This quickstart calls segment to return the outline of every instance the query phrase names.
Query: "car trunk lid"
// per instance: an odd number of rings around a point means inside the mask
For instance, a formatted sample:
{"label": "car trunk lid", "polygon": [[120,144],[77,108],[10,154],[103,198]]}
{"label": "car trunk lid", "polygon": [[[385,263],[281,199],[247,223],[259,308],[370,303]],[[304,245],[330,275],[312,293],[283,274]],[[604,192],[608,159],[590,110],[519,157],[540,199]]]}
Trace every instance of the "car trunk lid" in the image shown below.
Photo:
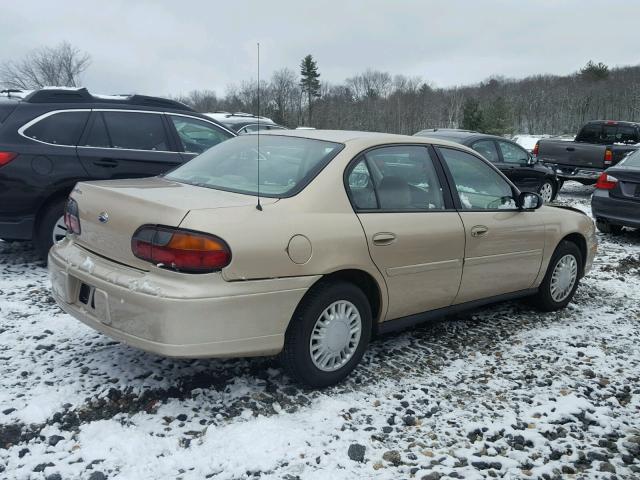
{"label": "car trunk lid", "polygon": [[[256,197],[170,181],[160,177],[152,178],[79,183],[71,194],[78,204],[81,229],[76,241],[79,245],[106,258],[137,268],[145,270],[152,268],[151,264],[135,257],[131,249],[131,240],[136,230],[143,225],[159,225],[178,227],[190,210],[242,207],[256,203]],[[263,199],[262,203],[274,203],[276,199]]]}
{"label": "car trunk lid", "polygon": [[633,200],[640,202],[640,169],[634,168],[617,167],[617,168],[608,169],[606,173],[614,177],[618,180],[617,186],[611,190],[610,195],[615,197]]}

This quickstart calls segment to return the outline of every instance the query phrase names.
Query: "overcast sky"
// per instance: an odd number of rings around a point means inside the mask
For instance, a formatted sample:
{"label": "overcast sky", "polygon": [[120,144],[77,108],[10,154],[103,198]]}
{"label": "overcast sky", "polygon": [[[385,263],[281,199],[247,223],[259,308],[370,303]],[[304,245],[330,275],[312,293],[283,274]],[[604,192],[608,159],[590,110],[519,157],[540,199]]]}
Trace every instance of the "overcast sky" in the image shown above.
{"label": "overcast sky", "polygon": [[427,1],[273,0],[267,1],[165,0],[3,1],[0,7],[0,60],[18,59],[32,49],[66,40],[90,54],[93,62],[83,77],[84,84],[97,93],[143,93],[159,95],[184,93],[194,89],[212,89],[223,95],[227,85],[256,77],[256,41],[261,42],[261,68],[263,79],[284,66],[298,71],[301,58],[310,52],[318,62],[321,79],[335,84],[368,68],[423,78],[438,87],[475,83],[495,74],[516,78],[538,73],[566,74],[577,70],[590,59],[613,65],[640,64],[640,42],[638,38],[640,0],[578,0],[500,1],[464,0]]}

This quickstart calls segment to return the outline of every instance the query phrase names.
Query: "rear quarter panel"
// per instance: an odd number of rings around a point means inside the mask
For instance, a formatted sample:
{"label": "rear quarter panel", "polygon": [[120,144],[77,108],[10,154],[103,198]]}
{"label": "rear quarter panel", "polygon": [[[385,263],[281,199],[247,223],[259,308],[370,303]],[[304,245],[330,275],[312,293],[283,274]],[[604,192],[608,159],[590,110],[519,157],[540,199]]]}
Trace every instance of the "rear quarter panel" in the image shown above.
{"label": "rear quarter panel", "polygon": [[[240,208],[190,211],[179,227],[213,233],[226,241],[232,252],[232,260],[229,266],[223,269],[223,276],[227,281],[297,276],[324,275],[346,269],[357,269],[367,272],[376,280],[381,292],[381,315],[383,319],[387,308],[387,294],[384,280],[370,257],[365,235],[361,225],[349,202],[343,183],[343,172],[349,162],[360,150],[357,144],[351,143],[302,191],[293,197],[280,200],[270,205],[264,205],[262,212],[251,206]],[[310,257],[305,261],[292,261],[289,243],[294,236],[303,244],[310,244]],[[291,252],[293,257],[298,252]]]}

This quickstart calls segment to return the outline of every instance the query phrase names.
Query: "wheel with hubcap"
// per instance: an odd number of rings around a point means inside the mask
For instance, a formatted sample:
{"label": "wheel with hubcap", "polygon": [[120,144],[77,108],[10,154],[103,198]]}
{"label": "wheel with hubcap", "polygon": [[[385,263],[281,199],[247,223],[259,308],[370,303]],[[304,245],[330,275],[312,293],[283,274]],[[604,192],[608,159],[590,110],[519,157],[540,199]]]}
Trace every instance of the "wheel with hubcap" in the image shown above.
{"label": "wheel with hubcap", "polygon": [[356,285],[342,281],[322,283],[313,287],[303,299],[294,314],[286,334],[284,347],[280,356],[284,367],[290,375],[303,384],[312,387],[324,387],[337,383],[346,377],[356,366],[362,357],[370,339],[372,322],[370,305],[366,296]]}
{"label": "wheel with hubcap", "polygon": [[543,200],[544,204],[551,202],[554,198],[555,189],[553,183],[546,179],[539,189],[539,193]]}
{"label": "wheel with hubcap", "polygon": [[534,305],[544,311],[553,311],[563,308],[571,301],[580,280],[582,265],[582,255],[576,244],[566,241],[562,241],[558,246],[551,259],[546,273],[537,293],[532,299]]}
{"label": "wheel with hubcap", "polygon": [[64,221],[64,209],[67,201],[63,199],[50,204],[42,214],[38,218],[33,239],[36,250],[42,259],[46,260],[49,250],[53,244],[58,242],[64,238],[67,230]]}

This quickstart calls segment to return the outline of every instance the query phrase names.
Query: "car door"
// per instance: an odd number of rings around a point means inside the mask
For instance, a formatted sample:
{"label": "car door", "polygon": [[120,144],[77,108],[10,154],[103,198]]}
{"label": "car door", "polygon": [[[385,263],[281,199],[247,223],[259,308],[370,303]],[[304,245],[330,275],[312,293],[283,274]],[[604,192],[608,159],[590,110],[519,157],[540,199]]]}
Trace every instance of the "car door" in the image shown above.
{"label": "car door", "polygon": [[535,192],[537,193],[544,180],[544,172],[531,167],[529,163],[530,157],[529,153],[521,147],[515,143],[503,140],[497,140],[498,150],[502,160],[501,165],[504,165],[499,169],[522,191]]}
{"label": "car door", "polygon": [[185,162],[214,146],[226,140],[235,136],[233,133],[211,122],[190,116],[181,114],[167,114],[170,126],[175,132],[181,155]]}
{"label": "car door", "polygon": [[484,160],[469,153],[452,148],[439,147],[438,151],[452,186],[455,202],[464,226],[466,240],[463,273],[459,292],[455,300],[457,304],[528,289],[532,287],[541,266],[544,244],[545,228],[542,216],[533,211],[521,211],[516,206],[513,188],[503,176]]}
{"label": "car door", "polygon": [[358,157],[347,172],[348,193],[365,233],[371,257],[386,281],[389,298],[389,306],[386,319],[392,319],[451,305],[460,285],[464,248],[464,229],[460,218],[454,209],[448,188],[442,181],[444,172],[434,159],[434,152],[425,146],[399,145],[373,149]]}
{"label": "car door", "polygon": [[94,110],[88,125],[77,147],[78,156],[92,179],[108,179],[146,177],[154,176],[163,173],[180,164],[182,159],[171,141],[167,131],[166,120],[161,112],[149,112],[110,110]]}

